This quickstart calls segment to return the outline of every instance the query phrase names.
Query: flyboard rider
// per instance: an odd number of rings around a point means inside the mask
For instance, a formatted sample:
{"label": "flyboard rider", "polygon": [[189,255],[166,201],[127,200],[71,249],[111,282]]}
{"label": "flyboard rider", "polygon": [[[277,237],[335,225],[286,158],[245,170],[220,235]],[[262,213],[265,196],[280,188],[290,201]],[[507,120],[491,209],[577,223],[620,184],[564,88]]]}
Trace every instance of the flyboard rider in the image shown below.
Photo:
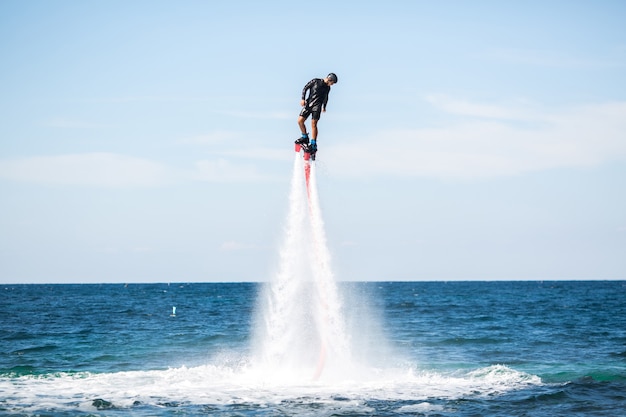
{"label": "flyboard rider", "polygon": [[[337,83],[337,76],[333,73],[329,73],[325,79],[315,78],[308,82],[303,88],[301,98],[301,103],[302,109],[297,120],[299,126],[301,131],[301,137],[294,142],[297,144],[302,145],[305,151],[311,154],[312,159],[315,160],[315,156],[317,151],[317,140],[318,134],[317,123],[320,118],[321,112],[326,112],[326,108],[331,87],[333,84]],[[311,132],[312,136],[310,139],[306,129],[305,122],[310,115],[312,117],[311,124]]]}

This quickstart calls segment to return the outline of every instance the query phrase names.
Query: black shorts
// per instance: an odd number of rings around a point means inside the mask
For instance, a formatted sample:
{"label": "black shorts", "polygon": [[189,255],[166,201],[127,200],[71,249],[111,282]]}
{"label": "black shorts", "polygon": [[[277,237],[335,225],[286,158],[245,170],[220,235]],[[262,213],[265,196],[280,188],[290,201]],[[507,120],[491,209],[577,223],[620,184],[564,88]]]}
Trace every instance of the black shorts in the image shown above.
{"label": "black shorts", "polygon": [[313,120],[318,120],[320,119],[321,111],[321,107],[317,106],[313,107],[304,106],[300,112],[300,116],[305,118],[305,121],[311,114]]}

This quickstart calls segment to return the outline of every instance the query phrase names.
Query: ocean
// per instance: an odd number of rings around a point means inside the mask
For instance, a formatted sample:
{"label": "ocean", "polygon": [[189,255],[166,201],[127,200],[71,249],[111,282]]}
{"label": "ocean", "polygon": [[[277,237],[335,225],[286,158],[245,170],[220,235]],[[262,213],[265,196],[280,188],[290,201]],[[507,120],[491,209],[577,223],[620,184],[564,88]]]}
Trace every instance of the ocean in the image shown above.
{"label": "ocean", "polygon": [[[272,284],[246,283],[27,285],[5,285],[1,287],[0,317],[0,416],[181,416],[190,415],[259,416],[626,416],[626,281],[577,281],[499,282],[364,282],[337,284],[350,360],[343,359],[339,365],[328,357],[318,376],[319,353],[295,355],[276,364],[263,355],[267,334],[267,306],[262,302]],[[306,350],[289,342],[284,348]]]}
{"label": "ocean", "polygon": [[302,158],[296,148],[283,241],[277,253],[277,268],[264,283],[5,285],[0,288],[0,416],[392,416],[626,416],[626,281],[560,282],[341,282],[334,275],[320,206],[315,163]]}

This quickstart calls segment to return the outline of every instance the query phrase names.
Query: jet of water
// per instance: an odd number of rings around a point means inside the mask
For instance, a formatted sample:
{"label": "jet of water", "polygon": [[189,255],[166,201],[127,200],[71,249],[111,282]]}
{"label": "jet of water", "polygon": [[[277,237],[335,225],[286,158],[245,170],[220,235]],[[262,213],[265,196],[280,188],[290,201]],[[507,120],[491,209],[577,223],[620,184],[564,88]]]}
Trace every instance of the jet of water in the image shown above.
{"label": "jet of water", "polygon": [[297,154],[295,155],[289,200],[289,206],[281,251],[278,271],[265,288],[262,294],[256,353],[257,364],[275,375],[297,379],[306,378],[318,379],[322,376],[340,374],[344,368],[350,364],[349,338],[346,332],[342,307],[342,302],[332,269],[330,253],[327,246],[323,220],[320,208],[315,162],[305,161]]}

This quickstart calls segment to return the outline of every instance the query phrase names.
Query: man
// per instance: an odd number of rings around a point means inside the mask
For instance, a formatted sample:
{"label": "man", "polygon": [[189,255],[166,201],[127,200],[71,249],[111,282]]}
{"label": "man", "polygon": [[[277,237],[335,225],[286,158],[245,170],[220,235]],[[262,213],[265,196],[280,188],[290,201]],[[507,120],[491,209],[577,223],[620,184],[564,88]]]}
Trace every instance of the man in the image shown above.
{"label": "man", "polygon": [[[326,78],[322,79],[317,78],[313,79],[306,84],[302,90],[301,103],[302,109],[297,120],[301,131],[301,137],[294,142],[303,146],[306,152],[310,152],[314,161],[317,150],[317,137],[318,133],[317,124],[320,118],[321,112],[326,112],[326,107],[331,86],[337,82],[337,77],[334,73],[330,73]],[[305,122],[309,116],[312,116],[311,127],[312,136],[310,140],[306,129]]]}

